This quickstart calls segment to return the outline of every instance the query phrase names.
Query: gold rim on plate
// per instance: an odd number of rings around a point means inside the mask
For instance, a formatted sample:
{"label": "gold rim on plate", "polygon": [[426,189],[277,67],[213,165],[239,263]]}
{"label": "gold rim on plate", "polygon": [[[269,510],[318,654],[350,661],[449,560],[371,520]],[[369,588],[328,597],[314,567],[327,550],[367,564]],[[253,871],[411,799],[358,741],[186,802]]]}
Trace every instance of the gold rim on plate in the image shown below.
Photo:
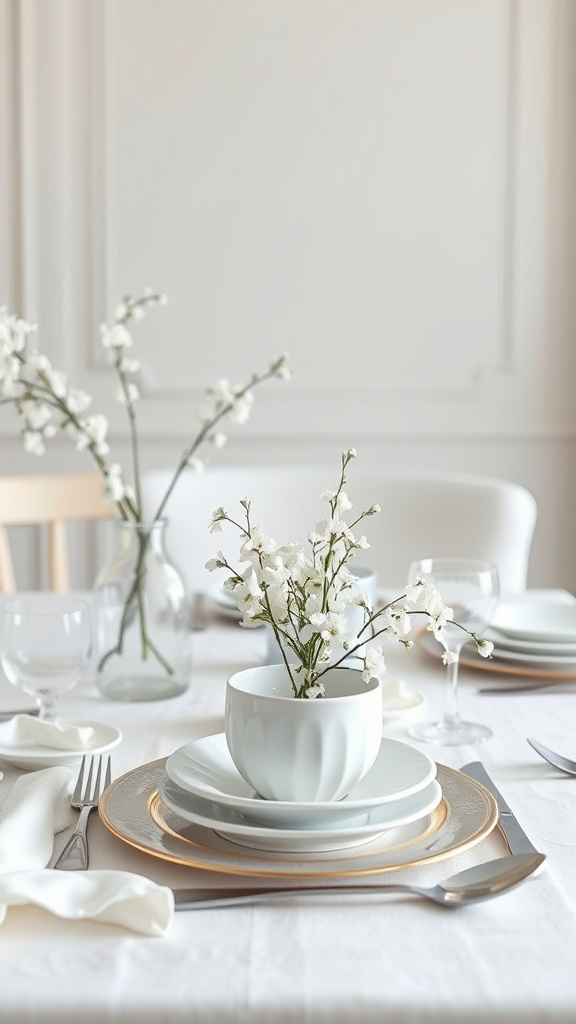
{"label": "gold rim on plate", "polygon": [[498,820],[498,809],[495,800],[485,787],[457,770],[438,764],[437,775],[443,794],[440,805],[432,812],[413,824],[392,829],[361,847],[318,853],[288,854],[249,849],[219,835],[216,831],[188,822],[163,805],[157,789],[166,775],[166,757],[135,768],[113,782],[102,796],[98,809],[101,820],[116,837],[139,850],[175,864],[235,875],[297,877],[345,877],[387,872],[442,860],[464,851],[477,844],[493,830]]}

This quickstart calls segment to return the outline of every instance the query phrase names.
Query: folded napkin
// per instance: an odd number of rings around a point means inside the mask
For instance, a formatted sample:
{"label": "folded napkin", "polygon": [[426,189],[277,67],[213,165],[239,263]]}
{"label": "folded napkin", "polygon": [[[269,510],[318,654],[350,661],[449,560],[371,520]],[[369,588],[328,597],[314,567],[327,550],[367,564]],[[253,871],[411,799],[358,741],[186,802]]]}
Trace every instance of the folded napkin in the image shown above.
{"label": "folded napkin", "polygon": [[75,781],[74,773],[66,767],[51,767],[20,776],[14,784],[0,812],[0,923],[4,920],[8,906],[33,903],[60,917],[71,919],[88,919],[115,924],[146,935],[159,936],[165,932],[172,920],[174,903],[172,891],[144,877],[128,872],[111,870],[65,871],[45,869],[52,855],[54,834],[72,824],[76,817],[70,806],[70,800]]}
{"label": "folded napkin", "polygon": [[9,746],[30,745],[74,751],[89,750],[94,746],[95,730],[90,726],[79,727],[65,721],[44,721],[32,716],[24,714],[18,714],[8,721],[0,725],[0,744]]}

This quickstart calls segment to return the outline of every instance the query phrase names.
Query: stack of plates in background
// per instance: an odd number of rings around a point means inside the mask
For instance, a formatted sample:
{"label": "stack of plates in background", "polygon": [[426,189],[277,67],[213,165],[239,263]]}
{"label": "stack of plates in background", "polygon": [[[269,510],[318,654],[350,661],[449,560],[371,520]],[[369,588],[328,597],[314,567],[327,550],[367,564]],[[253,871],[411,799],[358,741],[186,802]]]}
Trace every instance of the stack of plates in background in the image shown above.
{"label": "stack of plates in background", "polygon": [[572,665],[576,663],[576,605],[558,601],[524,601],[520,599],[503,603],[499,605],[485,637],[493,642],[495,646],[493,657],[498,660],[519,662],[529,665]]}

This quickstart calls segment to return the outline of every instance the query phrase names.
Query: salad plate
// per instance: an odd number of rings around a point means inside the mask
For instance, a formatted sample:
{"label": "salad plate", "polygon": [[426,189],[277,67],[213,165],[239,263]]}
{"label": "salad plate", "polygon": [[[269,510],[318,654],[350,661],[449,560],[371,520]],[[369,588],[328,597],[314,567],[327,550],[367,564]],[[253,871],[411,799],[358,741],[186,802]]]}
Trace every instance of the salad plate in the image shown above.
{"label": "salad plate", "polygon": [[429,755],[402,741],[383,737],[376,760],[364,778],[341,801],[303,803],[263,800],[240,775],[231,759],[224,732],[189,742],[170,755],[167,761],[167,775],[177,786],[220,807],[229,808],[260,824],[277,827],[298,828],[339,823],[418,792],[430,784],[435,777],[437,766]]}
{"label": "salad plate", "polygon": [[122,741],[122,732],[115,726],[105,723],[81,719],[66,719],[68,723],[76,728],[92,728],[93,733],[90,745],[77,750],[73,750],[60,747],[41,746],[32,742],[10,742],[0,739],[0,759],[18,768],[26,770],[37,770],[49,767],[78,764],[85,754],[98,754],[112,749]]}
{"label": "salad plate", "polygon": [[410,796],[379,807],[359,816],[357,820],[346,820],[339,824],[324,823],[320,826],[291,829],[257,825],[232,809],[214,804],[181,789],[167,777],[159,786],[160,799],[168,808],[187,820],[215,831],[220,835],[240,845],[259,850],[296,853],[324,852],[364,844],[388,830],[417,821],[433,811],[440,803],[442,792],[439,783],[434,779],[425,788]]}
{"label": "salad plate", "polygon": [[458,771],[443,765],[437,765],[437,778],[442,790],[442,798],[435,810],[409,825],[392,829],[356,848],[310,853],[287,854],[281,851],[261,851],[241,846],[220,835],[214,830],[188,821],[165,806],[160,797],[159,788],[166,777],[166,758],[138,766],[112,782],[99,800],[98,813],[103,823],[112,834],[133,848],[169,863],[228,874],[264,878],[273,877],[296,878],[343,878],[385,873],[406,867],[436,862],[468,850],[490,834],[498,823],[498,810],[494,797],[479,783]]}

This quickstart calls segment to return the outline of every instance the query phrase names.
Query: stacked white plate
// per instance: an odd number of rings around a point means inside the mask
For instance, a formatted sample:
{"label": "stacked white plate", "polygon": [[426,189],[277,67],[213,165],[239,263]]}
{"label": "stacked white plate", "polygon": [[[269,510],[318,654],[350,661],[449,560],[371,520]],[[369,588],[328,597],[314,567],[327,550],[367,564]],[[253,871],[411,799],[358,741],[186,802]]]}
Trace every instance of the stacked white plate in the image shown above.
{"label": "stacked white plate", "polygon": [[216,612],[220,615],[238,622],[242,617],[237,601],[233,594],[222,586],[217,586],[208,592],[208,598],[212,601]]}
{"label": "stacked white plate", "polygon": [[500,660],[514,661],[530,664],[570,665],[576,662],[576,605],[559,601],[519,600],[499,604],[490,627],[485,636],[495,644],[494,657]]}
{"label": "stacked white plate", "polygon": [[193,740],[177,750],[168,759],[166,767],[167,775],[159,789],[160,798],[168,808],[186,820],[213,830],[228,840],[253,849],[284,852],[323,852],[357,846],[371,841],[387,831],[419,820],[432,812],[442,800],[442,790],[436,778],[436,764],[428,755],[405,743],[384,737],[376,761],[368,773],[346,797],[338,802],[302,803],[263,800],[240,776],[230,756],[224,733]]}

